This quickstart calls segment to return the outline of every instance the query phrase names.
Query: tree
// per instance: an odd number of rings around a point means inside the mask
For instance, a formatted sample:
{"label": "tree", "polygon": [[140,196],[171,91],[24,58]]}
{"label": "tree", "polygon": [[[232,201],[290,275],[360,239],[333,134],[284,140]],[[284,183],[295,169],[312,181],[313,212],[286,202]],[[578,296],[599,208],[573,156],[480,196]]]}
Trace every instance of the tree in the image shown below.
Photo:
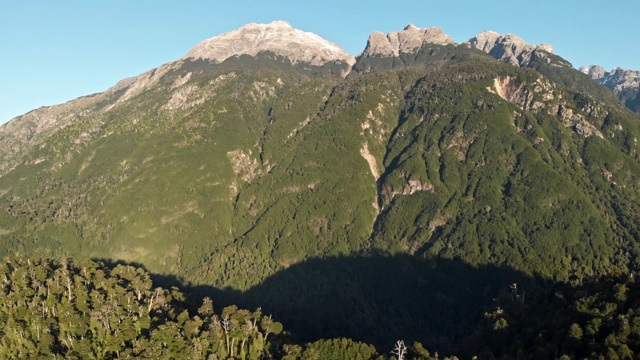
{"label": "tree", "polygon": [[396,355],[398,360],[403,360],[407,350],[407,348],[402,340],[398,340],[395,345],[394,349],[391,353]]}

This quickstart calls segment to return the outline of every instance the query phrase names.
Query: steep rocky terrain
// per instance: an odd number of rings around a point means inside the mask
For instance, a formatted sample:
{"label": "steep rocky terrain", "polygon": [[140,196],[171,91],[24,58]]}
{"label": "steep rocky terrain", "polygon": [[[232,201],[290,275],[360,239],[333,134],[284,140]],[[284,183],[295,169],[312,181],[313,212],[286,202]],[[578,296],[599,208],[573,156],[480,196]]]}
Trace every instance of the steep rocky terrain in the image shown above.
{"label": "steep rocky terrain", "polygon": [[455,42],[439,28],[434,27],[425,29],[421,29],[409,23],[402,31],[393,32],[386,34],[379,32],[375,32],[370,35],[367,46],[361,55],[362,57],[385,56],[398,56],[402,53],[414,53],[426,44],[448,45]]}
{"label": "steep rocky terrain", "polygon": [[550,54],[554,54],[552,46],[548,44],[536,45],[530,45],[518,36],[511,34],[504,35],[491,31],[484,31],[467,41],[469,45],[487,53],[497,59],[516,66],[520,66],[525,67],[529,65],[534,57],[540,57],[545,58]]}
{"label": "steep rocky terrain", "polygon": [[554,82],[571,89],[584,93],[612,104],[615,103],[616,96],[602,87],[597,85],[585,71],[576,71],[572,64],[554,53],[552,46],[547,44],[535,45],[529,44],[519,37],[512,34],[503,35],[490,31],[485,31],[464,43],[471,47],[481,50],[496,59],[515,66],[530,68],[539,72]]}
{"label": "steep rocky terrain", "polygon": [[592,79],[598,83],[605,86],[613,91],[627,107],[636,112],[640,112],[640,71],[629,70],[620,68],[613,69],[609,72],[600,66],[596,65],[592,65],[588,67],[582,66],[579,70],[587,75]]}
{"label": "steep rocky terrain", "polygon": [[[216,295],[223,302],[265,308],[306,341],[325,333],[386,344],[404,336],[448,347],[471,332],[497,290],[512,282],[544,283],[553,280],[584,280],[600,274],[637,269],[640,232],[639,118],[622,107],[611,92],[590,80],[544,46],[530,47],[514,37],[487,33],[466,44],[455,44],[441,29],[409,27],[389,34],[374,33],[356,61],[333,44],[279,22],[266,25],[254,24],[200,43],[183,58],[123,81],[105,92],[57,106],[35,110],[1,127],[0,226],[0,254],[88,258],[139,264],[168,283],[182,283]],[[303,320],[306,313],[314,313],[312,322]],[[424,309],[425,300],[438,311]]]}
{"label": "steep rocky terrain", "polygon": [[362,74],[404,68],[408,66],[417,67],[431,67],[462,60],[470,56],[479,56],[489,58],[484,53],[468,46],[457,44],[441,29],[436,27],[421,29],[409,24],[403,30],[389,33],[375,32],[370,35],[364,50],[357,58],[357,62],[353,66],[352,74]]}

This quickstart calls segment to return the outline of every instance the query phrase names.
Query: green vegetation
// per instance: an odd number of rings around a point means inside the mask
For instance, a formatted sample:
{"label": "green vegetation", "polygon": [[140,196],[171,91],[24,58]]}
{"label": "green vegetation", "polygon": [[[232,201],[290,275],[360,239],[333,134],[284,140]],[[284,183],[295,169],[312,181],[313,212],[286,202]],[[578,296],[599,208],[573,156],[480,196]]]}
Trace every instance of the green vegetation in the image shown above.
{"label": "green vegetation", "polygon": [[[59,356],[72,359],[156,358],[169,359],[354,359],[371,360],[402,359],[429,360],[439,358],[437,352],[431,354],[418,341],[406,346],[403,340],[394,341],[383,354],[372,345],[342,337],[322,339],[310,342],[295,341],[296,335],[260,309],[249,311],[231,305],[218,310],[213,299],[206,297],[198,303],[175,287],[168,289],[155,286],[146,271],[132,266],[120,265],[109,268],[98,262],[10,257],[0,263],[0,339],[0,356],[4,358],[49,358]],[[527,286],[517,282],[496,291],[491,310],[486,312],[481,326],[452,351],[463,358],[494,359],[582,358],[595,359],[633,359],[640,350],[640,286],[632,277],[624,275],[598,278],[582,284],[559,283],[543,288]],[[433,299],[422,300],[423,315],[418,308],[411,309],[418,322],[439,310]],[[393,331],[392,319],[379,319],[384,330]],[[424,283],[428,283],[456,269],[449,267]],[[394,293],[401,289],[383,280],[383,286]],[[400,308],[408,304],[396,300],[387,304]],[[345,307],[346,312],[364,310],[372,317],[371,309],[359,309]],[[305,318],[307,324],[320,320],[312,316]],[[459,322],[454,314],[448,314],[449,321]],[[396,266],[411,259],[400,259]],[[440,324],[445,319],[430,319]],[[389,278],[402,279],[394,273]],[[439,294],[440,299],[453,294]],[[351,293],[354,299],[361,294]],[[342,308],[348,303],[339,301]]]}
{"label": "green vegetation", "polygon": [[[213,300],[206,298],[190,312],[186,307],[185,296],[176,288],[166,289],[154,286],[148,273],[139,268],[120,265],[110,269],[99,263],[88,261],[75,264],[72,259],[55,260],[12,257],[4,260],[0,265],[0,276],[3,280],[0,287],[0,357],[42,359],[60,356],[71,359],[113,359],[120,358],[165,359],[375,359],[383,360],[391,357],[378,354],[373,346],[343,338],[324,340],[300,345],[289,343],[280,323],[262,313],[260,309],[249,311],[231,305],[217,312]],[[417,343],[410,347],[403,347],[408,359],[432,359],[422,346]]]}
{"label": "green vegetation", "polygon": [[595,279],[585,284],[577,284],[559,283],[550,288],[533,292],[524,292],[514,287],[498,297],[494,310],[485,313],[485,325],[463,346],[465,354],[480,354],[479,359],[529,359],[548,358],[571,359],[635,359],[640,350],[640,286],[633,277],[622,275]]}
{"label": "green vegetation", "polygon": [[[364,358],[386,357],[374,349],[391,349],[399,338],[448,353],[473,332],[487,306],[505,284],[517,283],[529,289],[571,281],[588,283],[611,273],[629,273],[638,267],[640,228],[640,121],[582,74],[535,58],[529,69],[511,67],[465,46],[430,46],[413,57],[365,59],[343,80],[344,63],[317,67],[289,63],[271,53],[233,58],[218,65],[202,61],[176,63],[168,72],[149,75],[148,83],[132,92],[120,90],[79,113],[80,119],[52,133],[46,142],[28,149],[0,178],[0,256],[95,259],[143,266],[165,285],[181,284],[191,293],[214,297],[223,306],[260,307],[283,323],[289,334],[266,341],[259,324],[263,316],[229,307],[217,315],[184,311],[183,297],[175,290],[160,290],[169,307],[150,307],[153,291],[135,301],[151,310],[131,317],[126,339],[113,345],[102,333],[91,332],[91,315],[103,305],[79,311],[79,332],[51,340],[46,350],[16,341],[6,346],[14,355],[59,353],[74,357],[70,342],[92,341],[83,351],[97,358],[139,354],[146,347],[168,352],[150,357],[193,351],[196,356],[242,357],[334,358],[357,352]],[[81,290],[64,292],[64,281],[80,275],[88,294],[95,292],[94,275],[80,274],[76,269],[95,269],[116,277],[114,295],[124,299],[133,291],[126,276],[149,276],[123,265],[109,271],[91,262],[65,265],[42,259],[40,283],[59,279],[57,301],[70,303]],[[178,332],[187,333],[186,325],[214,326],[227,316],[254,324],[249,332],[203,346],[202,332],[176,338],[174,345],[144,345]],[[17,307],[40,300],[39,289],[18,295]],[[408,347],[407,356],[421,356],[422,346]],[[554,354],[592,356],[584,350]],[[503,350],[477,348],[501,356]],[[113,307],[127,315],[122,301]],[[32,333],[22,324],[16,334]],[[612,343],[613,352],[627,351]]]}
{"label": "green vegetation", "polygon": [[76,264],[70,259],[55,261],[47,259],[9,258],[2,261],[0,272],[3,279],[1,292],[0,321],[2,328],[0,354],[1,358],[49,358],[58,356],[75,359],[112,359],[116,358],[211,359],[223,358],[244,359],[259,359],[270,356],[271,346],[269,336],[278,336],[283,326],[257,310],[253,312],[232,307],[225,308],[219,313],[214,312],[213,302],[206,297],[194,315],[185,310],[184,295],[175,288],[165,289],[153,286],[148,273],[138,268],[120,265],[110,270],[99,263],[87,261]]}

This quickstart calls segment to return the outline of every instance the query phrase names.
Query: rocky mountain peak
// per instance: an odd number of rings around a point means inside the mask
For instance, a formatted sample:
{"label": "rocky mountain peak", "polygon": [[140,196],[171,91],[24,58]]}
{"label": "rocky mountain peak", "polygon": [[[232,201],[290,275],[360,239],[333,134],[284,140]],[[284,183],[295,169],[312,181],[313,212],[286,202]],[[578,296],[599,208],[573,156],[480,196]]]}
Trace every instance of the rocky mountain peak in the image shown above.
{"label": "rocky mountain peak", "polygon": [[588,75],[591,79],[596,80],[601,78],[604,77],[607,72],[606,69],[601,66],[597,65],[593,65],[589,66],[580,66],[579,71],[583,73]]}
{"label": "rocky mountain peak", "polygon": [[363,57],[382,56],[398,56],[402,53],[413,53],[424,45],[428,44],[447,45],[455,42],[439,27],[419,28],[412,24],[408,24],[402,31],[398,31],[387,34],[380,32],[375,32],[370,35],[367,45],[362,54]]}
{"label": "rocky mountain peak", "polygon": [[552,54],[554,53],[552,45],[547,44],[533,45],[529,44],[519,37],[515,35],[511,34],[502,35],[493,31],[484,31],[469,40],[465,43],[491,55],[495,58],[500,60],[517,66],[521,66],[529,61],[533,52],[538,52],[538,54],[544,54],[544,52]]}
{"label": "rocky mountain peak", "polygon": [[328,41],[313,33],[299,30],[294,28],[288,23],[284,21],[275,21],[268,24],[260,24],[252,23],[230,32],[202,41],[189,51],[183,58],[206,59],[216,62],[221,62],[230,57],[241,55],[249,55],[254,56],[263,51],[270,51],[278,55],[286,57],[294,63],[304,62],[317,66],[321,66],[329,62],[340,61],[345,62],[351,65],[355,62],[355,58],[337,45]]}
{"label": "rocky mountain peak", "polygon": [[579,68],[580,71],[588,75],[591,79],[611,89],[617,94],[619,94],[627,89],[636,89],[640,88],[640,71],[625,69],[618,67],[610,71],[606,71],[606,69],[598,65],[592,65],[590,66],[583,66]]}

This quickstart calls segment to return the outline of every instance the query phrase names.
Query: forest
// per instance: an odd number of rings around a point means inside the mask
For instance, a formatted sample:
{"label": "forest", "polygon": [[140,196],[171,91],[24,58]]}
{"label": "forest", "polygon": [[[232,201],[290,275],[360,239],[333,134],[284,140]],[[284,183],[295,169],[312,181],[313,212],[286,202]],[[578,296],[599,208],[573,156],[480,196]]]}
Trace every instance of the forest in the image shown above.
{"label": "forest", "polygon": [[[3,260],[0,266],[0,357],[27,359],[116,359],[120,358],[187,359],[418,359],[426,360],[435,359],[634,359],[640,350],[640,286],[633,276],[621,274],[592,279],[586,282],[559,282],[547,287],[535,287],[524,290],[519,283],[510,284],[497,293],[492,305],[482,315],[481,326],[446,353],[430,352],[421,342],[398,339],[384,348],[345,337],[317,339],[311,342],[304,342],[275,318],[260,308],[249,310],[230,305],[219,308],[215,299],[182,292],[178,287],[164,288],[153,283],[151,274],[142,269],[129,265],[107,266],[102,262],[87,261],[75,262],[70,258],[58,259],[11,257]],[[393,319],[381,318],[379,326],[385,328]]]}

